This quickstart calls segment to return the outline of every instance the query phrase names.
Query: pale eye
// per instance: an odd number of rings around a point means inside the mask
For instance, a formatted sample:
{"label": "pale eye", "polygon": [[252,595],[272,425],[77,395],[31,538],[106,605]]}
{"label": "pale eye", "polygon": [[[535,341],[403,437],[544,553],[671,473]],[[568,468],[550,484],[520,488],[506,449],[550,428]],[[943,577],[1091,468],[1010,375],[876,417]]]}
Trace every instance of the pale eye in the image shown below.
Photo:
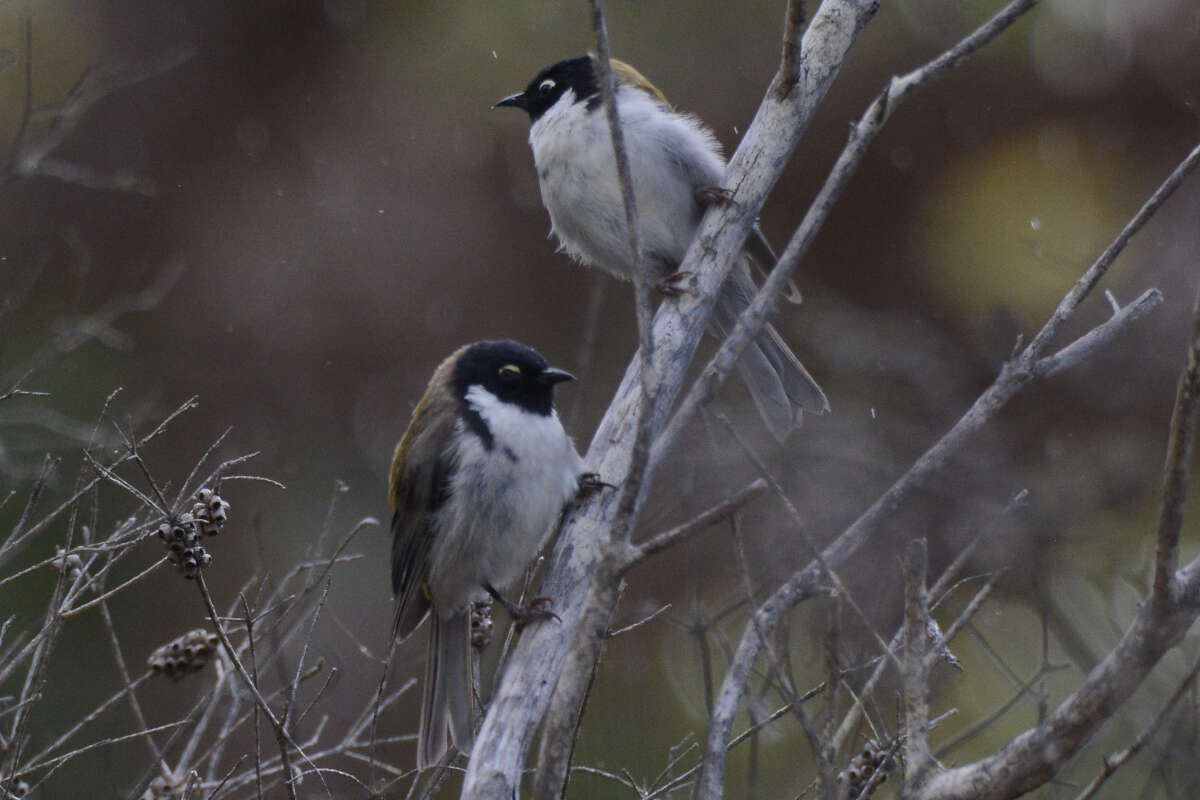
{"label": "pale eye", "polygon": [[551,79],[547,79],[542,81],[538,88],[539,92],[547,93],[553,90],[556,86],[556,82]]}
{"label": "pale eye", "polygon": [[501,381],[507,383],[513,383],[520,379],[521,373],[520,368],[512,364],[508,364],[501,367],[498,372],[498,376]]}

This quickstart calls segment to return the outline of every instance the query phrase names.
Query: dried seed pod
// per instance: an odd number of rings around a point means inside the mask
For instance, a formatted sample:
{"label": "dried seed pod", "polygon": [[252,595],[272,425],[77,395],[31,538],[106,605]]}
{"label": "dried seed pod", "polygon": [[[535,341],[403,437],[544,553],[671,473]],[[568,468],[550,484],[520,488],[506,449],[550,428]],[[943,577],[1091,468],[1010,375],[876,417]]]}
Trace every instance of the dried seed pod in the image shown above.
{"label": "dried seed pod", "polygon": [[0,781],[0,796],[8,797],[23,798],[28,794],[30,788],[28,783],[22,779],[10,782],[4,781]]}
{"label": "dried seed pod", "polygon": [[204,535],[212,536],[219,533],[228,518],[229,503],[225,501],[215,492],[206,488],[200,490],[196,495],[192,513],[199,529]]}
{"label": "dried seed pod", "polygon": [[858,798],[870,784],[874,788],[883,782],[894,765],[894,760],[889,757],[889,747],[871,738],[864,746],[861,752],[855,755],[847,766],[838,776],[838,781],[844,788],[843,797]]}
{"label": "dried seed pod", "polygon": [[147,659],[147,664],[155,671],[163,674],[173,681],[177,681],[187,674],[198,671],[206,665],[220,642],[217,636],[204,629],[200,628],[188,632],[156,649]]}
{"label": "dried seed pod", "polygon": [[158,527],[159,536],[167,542],[167,558],[187,578],[195,578],[201,570],[211,565],[212,557],[200,544],[208,526],[214,524],[206,518],[209,512],[208,506],[197,503],[193,512],[182,512],[177,518],[168,520]]}

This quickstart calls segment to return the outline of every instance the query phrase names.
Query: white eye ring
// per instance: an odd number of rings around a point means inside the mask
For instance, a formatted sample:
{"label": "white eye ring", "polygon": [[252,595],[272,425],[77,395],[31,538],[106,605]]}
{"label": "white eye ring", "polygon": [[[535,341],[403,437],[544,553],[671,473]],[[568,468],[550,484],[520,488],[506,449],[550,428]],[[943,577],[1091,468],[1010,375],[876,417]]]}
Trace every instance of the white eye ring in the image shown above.
{"label": "white eye ring", "polygon": [[542,81],[538,88],[542,92],[546,92],[552,90],[556,87],[556,82],[551,79],[547,79]]}

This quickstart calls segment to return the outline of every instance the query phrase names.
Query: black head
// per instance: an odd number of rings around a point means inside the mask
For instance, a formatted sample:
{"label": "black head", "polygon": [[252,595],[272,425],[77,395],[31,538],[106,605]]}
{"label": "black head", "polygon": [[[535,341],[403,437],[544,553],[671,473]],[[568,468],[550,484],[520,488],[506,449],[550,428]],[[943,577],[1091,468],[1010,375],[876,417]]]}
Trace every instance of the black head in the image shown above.
{"label": "black head", "polygon": [[573,90],[575,102],[585,101],[598,94],[599,88],[595,75],[591,57],[587,55],[562,61],[543,70],[529,83],[524,92],[507,97],[496,103],[496,107],[512,106],[526,110],[532,121],[536,121],[569,89]]}
{"label": "black head", "polygon": [[453,376],[456,395],[463,400],[470,386],[479,385],[503,401],[517,405],[529,411],[543,415],[550,415],[553,405],[553,389],[556,384],[574,378],[566,371],[550,366],[538,352],[527,346],[510,340],[479,341],[466,349],[456,363]]}

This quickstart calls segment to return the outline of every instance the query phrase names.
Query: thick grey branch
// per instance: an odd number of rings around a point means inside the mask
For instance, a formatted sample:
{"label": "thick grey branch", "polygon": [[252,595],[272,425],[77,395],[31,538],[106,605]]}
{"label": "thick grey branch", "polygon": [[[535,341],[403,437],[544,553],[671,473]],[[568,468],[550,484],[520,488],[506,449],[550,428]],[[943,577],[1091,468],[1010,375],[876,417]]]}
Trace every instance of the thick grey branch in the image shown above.
{"label": "thick grey branch", "polygon": [[[800,85],[787,104],[772,100],[773,87],[729,165],[726,176],[737,201],[711,205],[679,269],[697,275],[696,292],[662,304],[655,317],[653,363],[657,389],[647,410],[653,430],[660,430],[677,394],[715,302],[716,292],[737,257],[767,195],[779,177],[817,105],[834,80],[852,43],[875,10],[874,0],[826,0],[804,38],[805,67]],[[553,598],[561,623],[532,626],[522,635],[478,735],[464,783],[464,797],[510,797],[516,789],[531,738],[565,663],[567,650],[582,619],[585,599],[579,589],[605,579],[595,575],[601,556],[599,543],[607,540],[617,514],[619,492],[603,492],[567,516],[550,560],[541,594]],[[631,361],[617,394],[595,433],[586,461],[608,481],[620,486],[627,478],[642,398],[640,356]],[[601,630],[590,616],[587,630]],[[590,615],[602,616],[607,610],[592,608]],[[652,478],[653,459],[644,480]]]}

